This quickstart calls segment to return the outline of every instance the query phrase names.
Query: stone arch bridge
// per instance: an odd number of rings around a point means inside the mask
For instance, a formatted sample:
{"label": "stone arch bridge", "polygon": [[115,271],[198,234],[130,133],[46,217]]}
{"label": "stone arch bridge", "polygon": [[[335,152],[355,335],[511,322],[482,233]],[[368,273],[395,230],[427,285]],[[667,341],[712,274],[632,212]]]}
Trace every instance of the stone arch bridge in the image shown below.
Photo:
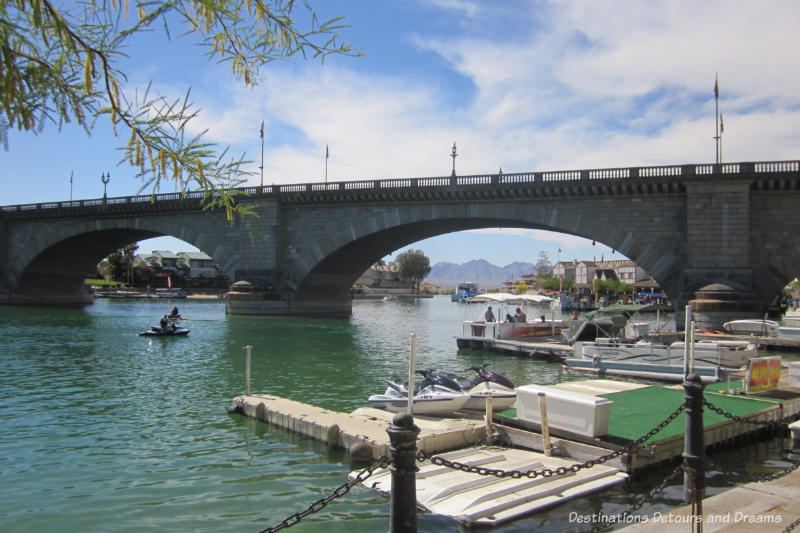
{"label": "stone arch bridge", "polygon": [[518,227],[562,232],[601,242],[632,259],[652,275],[680,309],[700,287],[713,283],[724,283],[764,308],[797,273],[800,262],[800,161],[665,166],[280,185],[245,188],[243,200],[258,216],[229,222],[222,211],[203,210],[201,193],[169,194],[7,206],[0,208],[0,302],[15,304],[82,304],[91,299],[83,284],[84,278],[105,255],[129,243],[166,234],[184,240],[209,254],[232,280],[253,283],[253,293],[228,295],[227,308],[229,313],[346,316],[351,312],[351,286],[363,271],[387,254],[424,238],[461,230],[495,227]]}

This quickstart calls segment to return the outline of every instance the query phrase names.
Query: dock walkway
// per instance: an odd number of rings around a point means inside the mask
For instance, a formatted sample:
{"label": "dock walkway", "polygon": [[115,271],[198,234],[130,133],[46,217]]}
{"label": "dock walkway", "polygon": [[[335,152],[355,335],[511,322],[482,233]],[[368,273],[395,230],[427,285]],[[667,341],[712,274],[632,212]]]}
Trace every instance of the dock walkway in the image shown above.
{"label": "dock walkway", "polygon": [[[372,449],[372,458],[390,457],[388,430],[395,413],[372,408],[361,408],[349,413],[338,412],[272,395],[251,394],[234,398],[232,409],[241,411],[243,415],[276,425],[335,446],[350,449],[356,443],[367,442]],[[414,420],[420,431],[417,444],[418,450],[432,453],[473,445],[485,437],[485,423],[481,415],[438,418],[415,415]]]}
{"label": "dock walkway", "polygon": [[[756,482],[736,487],[703,500],[702,508],[703,514],[702,529],[703,533],[733,533],[754,531],[757,527],[758,533],[772,533],[782,532],[793,523],[800,519],[800,471],[797,470],[781,478],[767,482]],[[686,506],[664,514],[639,518],[639,523],[617,530],[626,533],[649,533],[655,531],[662,533],[684,533],[690,530],[693,518],[691,506]]]}

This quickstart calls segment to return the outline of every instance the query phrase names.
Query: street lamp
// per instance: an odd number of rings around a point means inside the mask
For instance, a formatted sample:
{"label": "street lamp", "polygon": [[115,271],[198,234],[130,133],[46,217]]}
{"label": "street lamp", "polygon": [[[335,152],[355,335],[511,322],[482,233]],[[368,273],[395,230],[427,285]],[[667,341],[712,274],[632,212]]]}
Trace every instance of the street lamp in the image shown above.
{"label": "street lamp", "polygon": [[101,182],[103,183],[104,187],[104,191],[103,200],[105,204],[107,197],[106,192],[107,184],[109,183],[110,179],[110,172],[106,173],[101,173]]}
{"label": "street lamp", "polygon": [[451,177],[456,177],[455,166],[455,158],[458,156],[455,141],[454,143],[451,152],[451,156],[453,160]]}

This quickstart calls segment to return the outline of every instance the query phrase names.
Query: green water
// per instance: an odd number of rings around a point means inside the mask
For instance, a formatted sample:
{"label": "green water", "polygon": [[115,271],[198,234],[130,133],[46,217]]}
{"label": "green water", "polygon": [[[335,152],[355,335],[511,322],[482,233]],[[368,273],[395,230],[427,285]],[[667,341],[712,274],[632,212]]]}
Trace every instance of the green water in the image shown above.
{"label": "green water", "polygon": [[[486,361],[518,383],[552,383],[576,377],[563,375],[560,366],[520,357],[456,349],[461,320],[478,318],[483,309],[439,298],[410,301],[356,301],[350,320],[226,316],[221,302],[100,299],[85,309],[0,307],[0,531],[165,531],[188,532],[212,531],[251,532],[277,524],[343,484],[351,467],[346,453],[266,424],[225,412],[232,398],[244,392],[244,345],[253,345],[252,391],[270,393],[344,412],[366,404],[367,395],[384,390],[384,378],[405,376],[410,332],[417,335],[418,365],[458,371]],[[358,486],[319,513],[307,517],[289,530],[298,532],[368,532],[388,530],[389,500]],[[555,532],[586,529],[568,522],[569,511],[616,513],[633,493],[645,489],[634,483],[496,528],[505,533],[538,530]],[[190,335],[184,338],[137,337],[175,303],[189,320]],[[465,531],[450,519],[420,514],[419,531]],[[678,487],[670,487],[660,505],[672,505]]]}

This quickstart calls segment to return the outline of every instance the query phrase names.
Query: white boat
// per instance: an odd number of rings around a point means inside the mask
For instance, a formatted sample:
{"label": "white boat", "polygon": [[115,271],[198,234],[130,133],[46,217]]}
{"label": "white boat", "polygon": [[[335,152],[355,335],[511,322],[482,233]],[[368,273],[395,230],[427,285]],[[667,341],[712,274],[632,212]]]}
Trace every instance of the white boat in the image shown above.
{"label": "white boat", "polygon": [[468,300],[468,299],[477,295],[479,291],[478,285],[474,283],[468,282],[464,282],[459,284],[455,292],[451,296],[451,301],[458,302],[464,302]]}
{"label": "white boat", "polygon": [[729,333],[743,335],[751,335],[767,337],[774,337],[778,336],[778,332],[780,325],[778,322],[764,319],[742,319],[727,322],[723,324],[723,328]]}
{"label": "white boat", "polygon": [[[517,295],[508,293],[487,293],[467,299],[468,303],[495,303],[499,305],[496,316],[497,322],[488,322],[484,320],[464,321],[462,325],[462,337],[501,339],[560,336],[562,328],[566,327],[566,321],[558,320],[548,320],[541,313],[544,307],[548,307],[553,300],[547,296],[530,294]],[[510,306],[514,307],[528,305],[540,307],[530,312],[540,315],[537,320],[527,320],[519,322],[507,319],[513,312],[513,308],[506,312],[504,306]]]}
{"label": "white boat", "polygon": [[[450,415],[463,408],[470,399],[470,395],[462,391],[458,392],[436,385],[431,385],[424,388],[413,397],[412,414],[425,415]],[[368,399],[371,407],[397,413],[406,412],[408,404],[408,396],[390,384],[384,394],[371,395]]]}
{"label": "white boat", "polygon": [[778,330],[778,337],[781,338],[796,339],[800,339],[800,325],[785,326],[781,325]]}
{"label": "white boat", "polygon": [[[684,342],[675,342],[668,345],[643,341],[628,343],[608,338],[599,338],[592,342],[576,342],[574,349],[575,357],[565,360],[565,364],[568,368],[608,374],[622,375],[672,381],[682,381],[686,370],[684,364],[686,346]],[[726,373],[741,369],[749,359],[757,357],[757,345],[744,341],[720,341],[697,341],[692,345],[693,356],[690,371],[700,374],[702,379],[707,382],[721,381]]]}

